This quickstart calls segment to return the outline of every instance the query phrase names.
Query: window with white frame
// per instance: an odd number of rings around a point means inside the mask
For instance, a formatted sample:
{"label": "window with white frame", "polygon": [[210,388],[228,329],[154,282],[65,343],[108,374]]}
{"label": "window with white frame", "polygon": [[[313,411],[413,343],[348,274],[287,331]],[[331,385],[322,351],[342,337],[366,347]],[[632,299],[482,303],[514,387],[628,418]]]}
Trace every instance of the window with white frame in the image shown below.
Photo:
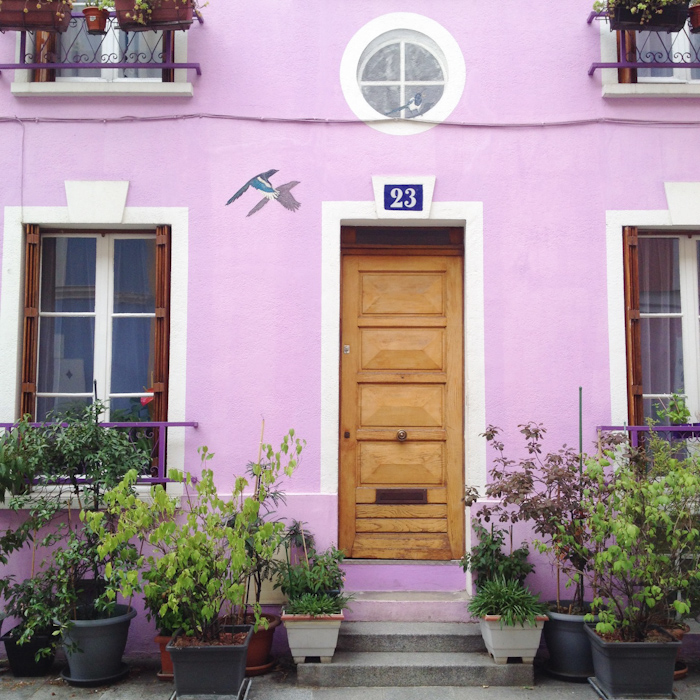
{"label": "window with white frame", "polygon": [[636,32],[636,50],[639,62],[666,62],[679,64],[678,68],[637,68],[637,76],[638,82],[687,83],[700,80],[700,69],[684,67],[681,63],[700,62],[700,35],[683,31],[674,33],[650,32]]}
{"label": "window with white frame", "polygon": [[[51,410],[63,411],[77,404],[90,403],[94,394],[109,401],[111,420],[153,420],[151,403],[154,396],[154,368],[159,350],[156,337],[157,293],[156,233],[85,233],[43,232],[40,239],[40,260],[36,365],[35,418],[42,421]],[[25,349],[25,358],[33,355]]]}
{"label": "window with white frame", "polygon": [[[638,332],[634,329],[628,336],[628,366],[632,375],[630,382],[641,386],[641,405],[634,423],[641,424],[650,418],[666,424],[658,415],[659,409],[667,405],[672,393],[684,396],[693,417],[700,411],[700,297],[698,280],[700,276],[700,234],[691,232],[678,235],[650,232],[638,232],[636,260],[629,264],[627,278],[637,267],[638,310],[634,309],[636,299],[629,300],[632,328],[638,322]],[[634,279],[629,282],[634,290]]]}

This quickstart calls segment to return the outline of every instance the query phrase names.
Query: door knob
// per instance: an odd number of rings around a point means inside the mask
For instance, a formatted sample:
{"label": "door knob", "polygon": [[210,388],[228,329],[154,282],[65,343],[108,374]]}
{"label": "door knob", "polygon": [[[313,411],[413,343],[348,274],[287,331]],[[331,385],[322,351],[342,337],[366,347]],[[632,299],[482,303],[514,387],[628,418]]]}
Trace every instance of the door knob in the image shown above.
{"label": "door knob", "polygon": [[401,429],[397,431],[397,439],[400,441],[405,441],[407,438],[407,431],[403,429]]}

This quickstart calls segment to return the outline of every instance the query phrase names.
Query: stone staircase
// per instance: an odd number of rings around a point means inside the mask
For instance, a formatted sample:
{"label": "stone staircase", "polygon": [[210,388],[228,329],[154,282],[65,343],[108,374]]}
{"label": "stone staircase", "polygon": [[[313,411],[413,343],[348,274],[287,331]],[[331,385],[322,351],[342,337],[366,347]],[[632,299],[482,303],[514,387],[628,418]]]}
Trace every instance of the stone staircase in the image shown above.
{"label": "stone staircase", "polygon": [[486,653],[477,624],[434,621],[427,622],[387,621],[347,621],[342,624],[336,653],[331,664],[305,663],[297,665],[297,680],[299,685],[329,687],[487,686],[528,686],[534,684],[533,665],[518,664],[496,665]]}

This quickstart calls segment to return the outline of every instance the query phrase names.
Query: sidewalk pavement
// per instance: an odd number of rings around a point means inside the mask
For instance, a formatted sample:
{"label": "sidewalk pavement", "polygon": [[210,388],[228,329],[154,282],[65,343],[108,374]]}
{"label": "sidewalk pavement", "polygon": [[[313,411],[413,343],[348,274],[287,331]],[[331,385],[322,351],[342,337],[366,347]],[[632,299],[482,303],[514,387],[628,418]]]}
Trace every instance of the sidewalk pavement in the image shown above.
{"label": "sidewalk pavement", "polygon": [[[550,678],[536,667],[534,686],[518,687],[487,686],[475,687],[433,686],[429,687],[339,688],[298,687],[293,662],[282,659],[273,673],[252,679],[248,700],[597,700],[597,694],[588,684],[568,683]],[[130,664],[130,675],[124,680],[111,686],[95,688],[79,688],[68,685],[60,677],[61,665],[57,663],[52,674],[42,678],[16,678],[8,671],[0,672],[0,700],[170,700],[174,689],[171,683],[159,681],[156,677],[157,660],[150,659],[126,659]],[[674,690],[679,700],[700,700],[700,661],[691,662],[688,677],[675,683]],[[0,661],[0,671],[7,669]]]}

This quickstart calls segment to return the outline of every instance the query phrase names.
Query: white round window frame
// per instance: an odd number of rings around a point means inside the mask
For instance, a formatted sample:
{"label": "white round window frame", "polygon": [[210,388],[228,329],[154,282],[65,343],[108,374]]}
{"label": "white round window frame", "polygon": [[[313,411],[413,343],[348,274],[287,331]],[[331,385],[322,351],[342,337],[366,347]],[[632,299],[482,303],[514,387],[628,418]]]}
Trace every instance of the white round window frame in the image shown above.
{"label": "white round window frame", "polygon": [[[456,107],[462,97],[466,80],[466,68],[462,53],[456,41],[446,29],[432,19],[413,13],[391,13],[374,19],[364,26],[350,39],[342,58],[340,68],[340,82],[345,99],[355,115],[377,131],[393,135],[410,135],[424,132],[445,121]],[[411,119],[397,119],[380,115],[364,98],[358,80],[358,67],[363,54],[370,44],[384,34],[404,29],[426,35],[442,50],[446,64],[446,81],[443,94],[439,102],[425,114]]]}

